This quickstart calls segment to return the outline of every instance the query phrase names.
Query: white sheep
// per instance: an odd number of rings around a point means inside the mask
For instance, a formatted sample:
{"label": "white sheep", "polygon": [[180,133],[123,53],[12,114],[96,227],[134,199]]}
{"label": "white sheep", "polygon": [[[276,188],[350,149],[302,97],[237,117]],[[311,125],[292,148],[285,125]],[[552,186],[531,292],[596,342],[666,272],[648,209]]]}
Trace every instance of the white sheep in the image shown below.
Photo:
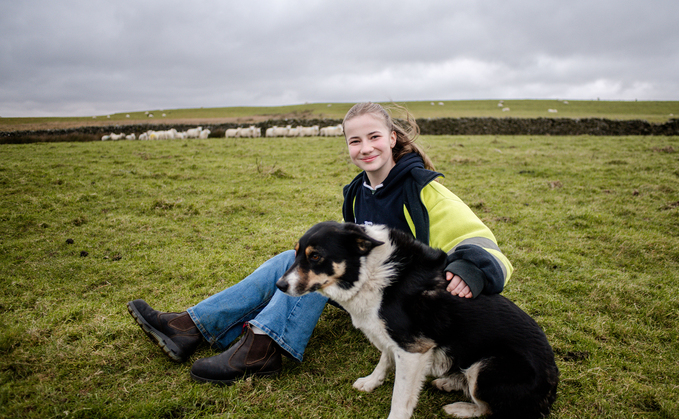
{"label": "white sheep", "polygon": [[187,134],[187,138],[199,138],[200,132],[202,131],[202,127],[199,126],[199,127],[187,130],[186,132]]}
{"label": "white sheep", "polygon": [[317,136],[319,135],[319,125],[315,125],[311,127],[301,127],[300,134],[300,136],[308,137]]}
{"label": "white sheep", "polygon": [[207,139],[209,135],[212,132],[208,129],[205,129],[200,132],[199,137],[201,139]]}
{"label": "white sheep", "polygon": [[238,128],[236,136],[238,138],[251,138],[253,135],[253,129],[250,127],[246,128],[240,127],[242,128]]}
{"label": "white sheep", "polygon": [[502,112],[509,112],[510,110],[510,108],[508,107],[504,107],[502,110]]}
{"label": "white sheep", "polygon": [[274,137],[274,130],[278,127],[276,126],[268,128],[267,129],[265,132],[265,137],[268,138]]}
{"label": "white sheep", "polygon": [[171,130],[167,130],[165,131],[161,131],[162,135],[162,139],[168,140],[169,139],[174,139],[174,134]]}
{"label": "white sheep", "polygon": [[274,127],[273,134],[274,137],[286,137],[288,134],[288,132],[291,127],[289,124],[287,127]]}
{"label": "white sheep", "polygon": [[341,123],[340,125],[332,126],[325,127],[320,130],[320,135],[323,136],[339,136],[343,135],[343,129]]}
{"label": "white sheep", "polygon": [[236,129],[227,129],[225,132],[225,138],[235,138],[238,133],[239,128],[234,128]]}
{"label": "white sheep", "polygon": [[559,111],[555,109],[548,109],[548,112],[551,113],[556,113]]}
{"label": "white sheep", "polygon": [[301,126],[297,126],[299,127],[288,129],[287,137],[299,137],[301,134]]}
{"label": "white sheep", "polygon": [[101,137],[101,141],[107,141],[111,139],[110,135],[105,135]]}
{"label": "white sheep", "polygon": [[256,127],[253,125],[246,128],[240,128],[239,131],[238,136],[243,137],[252,138],[257,137],[261,137],[261,129]]}
{"label": "white sheep", "polygon": [[125,139],[128,140],[136,140],[136,136],[133,132],[132,134],[126,135]]}
{"label": "white sheep", "polygon": [[148,140],[149,138],[149,134],[146,132],[143,133],[139,135],[139,140]]}

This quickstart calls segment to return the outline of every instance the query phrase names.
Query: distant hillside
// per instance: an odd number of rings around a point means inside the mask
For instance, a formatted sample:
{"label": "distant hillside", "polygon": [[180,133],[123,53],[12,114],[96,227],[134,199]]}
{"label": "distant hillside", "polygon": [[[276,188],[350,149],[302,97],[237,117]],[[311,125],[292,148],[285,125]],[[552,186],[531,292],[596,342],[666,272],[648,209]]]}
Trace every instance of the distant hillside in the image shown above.
{"label": "distant hillside", "polygon": [[[418,119],[451,118],[582,118],[598,118],[614,120],[643,120],[653,123],[662,123],[679,116],[679,101],[592,101],[562,100],[474,100],[438,101],[396,102],[405,107]],[[270,120],[282,120],[341,119],[353,103],[316,103],[274,107],[235,107],[153,110],[134,112],[123,112],[107,115],[55,118],[0,118],[0,131],[14,131],[60,129],[95,126],[150,124],[199,124],[252,123]]]}

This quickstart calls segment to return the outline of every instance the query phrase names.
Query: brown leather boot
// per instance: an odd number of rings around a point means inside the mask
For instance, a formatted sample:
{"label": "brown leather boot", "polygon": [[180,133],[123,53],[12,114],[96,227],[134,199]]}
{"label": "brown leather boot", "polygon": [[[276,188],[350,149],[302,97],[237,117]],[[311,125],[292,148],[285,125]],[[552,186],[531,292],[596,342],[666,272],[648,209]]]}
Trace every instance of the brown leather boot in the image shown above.
{"label": "brown leather boot", "polygon": [[282,368],[282,351],[269,335],[260,335],[253,332],[248,324],[244,335],[239,342],[220,355],[195,361],[191,370],[191,376],[195,381],[229,385],[238,380],[253,375],[263,376],[278,374]]}
{"label": "brown leather boot", "polygon": [[128,311],[137,322],[150,339],[155,343],[173,360],[177,362],[184,362],[192,355],[203,340],[202,335],[187,312],[177,313],[165,313],[157,311],[151,308],[144,300],[139,299],[127,303]]}

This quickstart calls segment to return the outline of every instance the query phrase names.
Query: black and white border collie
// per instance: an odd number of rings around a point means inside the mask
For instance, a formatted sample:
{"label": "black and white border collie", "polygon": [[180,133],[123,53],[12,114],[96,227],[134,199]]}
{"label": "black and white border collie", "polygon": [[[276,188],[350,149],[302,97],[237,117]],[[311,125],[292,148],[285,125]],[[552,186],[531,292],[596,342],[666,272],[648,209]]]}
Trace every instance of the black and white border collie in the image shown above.
{"label": "black and white border collie", "polygon": [[540,327],[533,319],[505,297],[498,295],[481,295],[474,299],[461,298],[447,293],[445,275],[446,253],[422,244],[407,234],[384,226],[360,226],[349,223],[324,222],[314,226],[299,240],[295,262],[277,283],[278,288],[290,295],[297,296],[316,291],[339,303],[351,316],[353,322],[381,352],[380,362],[369,376],[358,379],[353,386],[359,390],[369,392],[382,384],[387,373],[395,366],[395,379],[389,419],[410,418],[416,405],[421,388],[427,376],[438,377],[431,383],[437,388],[445,391],[462,390],[473,403],[459,402],[444,406],[445,412],[456,417],[474,417],[491,414],[493,418],[540,418],[548,415],[555,400],[559,374],[552,349]]}

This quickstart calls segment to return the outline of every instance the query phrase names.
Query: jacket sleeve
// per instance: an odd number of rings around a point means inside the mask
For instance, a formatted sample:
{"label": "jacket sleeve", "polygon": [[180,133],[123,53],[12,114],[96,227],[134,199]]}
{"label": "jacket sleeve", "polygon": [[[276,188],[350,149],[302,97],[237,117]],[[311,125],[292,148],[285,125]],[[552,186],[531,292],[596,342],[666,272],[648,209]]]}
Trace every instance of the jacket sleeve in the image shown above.
{"label": "jacket sleeve", "polygon": [[[428,211],[430,230],[430,246],[442,249],[448,253],[448,265],[445,270],[460,276],[469,287],[474,297],[484,293],[489,294],[501,292],[513,272],[513,268],[511,264],[501,251],[494,236],[490,230],[471,210],[466,204],[439,182],[430,182],[421,190],[421,199]],[[407,214],[408,222],[412,222]],[[411,231],[415,226],[411,224]]]}

